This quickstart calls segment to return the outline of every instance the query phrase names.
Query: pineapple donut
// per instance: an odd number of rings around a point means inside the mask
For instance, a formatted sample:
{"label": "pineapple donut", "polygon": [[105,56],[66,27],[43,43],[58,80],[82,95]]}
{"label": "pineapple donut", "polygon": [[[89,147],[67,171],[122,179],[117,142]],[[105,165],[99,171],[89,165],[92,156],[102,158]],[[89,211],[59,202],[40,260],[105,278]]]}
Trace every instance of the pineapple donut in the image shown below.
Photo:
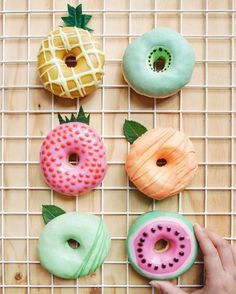
{"label": "pineapple donut", "polygon": [[131,144],[130,151],[126,160],[125,167],[130,180],[141,192],[150,197],[159,200],[176,194],[180,192],[191,183],[197,169],[197,157],[195,148],[187,135],[173,128],[155,128],[148,130],[140,124],[134,121],[130,121],[126,120],[123,130],[126,137]]}
{"label": "pineapple donut", "polygon": [[81,106],[78,116],[76,118],[72,113],[71,120],[66,117],[65,121],[59,114],[60,125],[50,132],[42,143],[40,153],[40,164],[43,177],[46,183],[54,190],[61,194],[69,196],[78,196],[90,191],[101,183],[105,175],[107,168],[105,147],[100,137],[89,125],[89,116],[86,117]]}
{"label": "pineapple donut", "polygon": [[81,4],[75,8],[68,4],[68,10],[69,16],[62,18],[66,26],[57,28],[49,34],[47,38],[43,40],[38,55],[38,72],[45,89],[46,89],[58,96],[71,99],[76,98],[83,97],[94,91],[98,86],[102,78],[104,71],[104,54],[102,50],[101,45],[95,37],[91,34],[92,30],[86,26],[91,18],[91,15],[82,14],[82,6]]}

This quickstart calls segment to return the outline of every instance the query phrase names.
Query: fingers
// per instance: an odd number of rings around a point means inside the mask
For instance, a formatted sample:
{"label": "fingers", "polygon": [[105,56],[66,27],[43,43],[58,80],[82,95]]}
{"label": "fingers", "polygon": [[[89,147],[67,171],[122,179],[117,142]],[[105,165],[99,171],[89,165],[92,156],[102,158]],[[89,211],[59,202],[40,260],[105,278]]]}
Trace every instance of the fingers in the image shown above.
{"label": "fingers", "polygon": [[216,248],[218,252],[222,265],[225,270],[231,270],[235,267],[234,258],[231,246],[228,242],[215,233],[213,232],[207,231],[207,233],[210,239]]}
{"label": "fingers", "polygon": [[233,253],[234,263],[236,267],[236,246],[232,245],[231,244],[232,255]]}
{"label": "fingers", "polygon": [[220,258],[216,249],[212,241],[210,240],[208,235],[206,231],[197,224],[195,224],[194,227],[195,233],[199,243],[201,249],[204,256],[205,267],[207,276],[208,275],[214,275],[214,276],[218,273],[223,270],[222,264]]}
{"label": "fingers", "polygon": [[[159,290],[164,294],[186,294],[188,293],[178,288],[171,283],[170,282],[158,281],[154,281],[154,280],[150,282],[150,285]],[[159,291],[158,292],[159,294]]]}

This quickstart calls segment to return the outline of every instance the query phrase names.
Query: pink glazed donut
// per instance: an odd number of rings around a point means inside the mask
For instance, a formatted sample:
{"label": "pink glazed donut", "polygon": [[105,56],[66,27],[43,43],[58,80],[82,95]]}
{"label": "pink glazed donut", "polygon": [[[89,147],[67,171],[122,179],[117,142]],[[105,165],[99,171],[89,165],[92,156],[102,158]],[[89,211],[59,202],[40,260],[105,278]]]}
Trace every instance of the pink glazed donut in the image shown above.
{"label": "pink glazed donut", "polygon": [[[105,148],[101,139],[90,126],[84,123],[76,122],[67,122],[57,127],[50,132],[42,144],[40,154],[40,163],[43,176],[47,184],[53,189],[59,193],[70,196],[78,196],[90,191],[101,183],[105,175],[107,169],[107,165],[105,155]],[[72,165],[69,161],[69,156],[72,154],[78,155],[79,161],[77,165]]]}
{"label": "pink glazed donut", "polygon": [[[191,223],[187,218],[177,213],[171,212],[153,211],[141,215],[132,225],[129,231],[126,244],[127,253],[131,264],[138,273],[150,279],[164,280],[167,279],[174,279],[189,269],[195,261],[198,251],[198,246]],[[156,248],[159,243],[165,244],[164,248]]]}

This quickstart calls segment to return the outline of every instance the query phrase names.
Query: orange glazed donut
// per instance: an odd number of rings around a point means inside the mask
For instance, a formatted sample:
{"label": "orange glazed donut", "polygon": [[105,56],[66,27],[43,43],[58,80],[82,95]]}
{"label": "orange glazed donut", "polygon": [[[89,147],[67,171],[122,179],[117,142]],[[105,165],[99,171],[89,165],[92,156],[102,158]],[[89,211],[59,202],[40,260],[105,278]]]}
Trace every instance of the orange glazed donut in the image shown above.
{"label": "orange glazed donut", "polygon": [[186,186],[190,184],[197,169],[197,158],[195,149],[188,136],[181,132],[172,128],[155,128],[145,132],[142,136],[135,140],[128,155],[125,166],[127,172],[130,179],[137,188],[143,193],[152,198],[160,200],[178,193],[183,190]]}

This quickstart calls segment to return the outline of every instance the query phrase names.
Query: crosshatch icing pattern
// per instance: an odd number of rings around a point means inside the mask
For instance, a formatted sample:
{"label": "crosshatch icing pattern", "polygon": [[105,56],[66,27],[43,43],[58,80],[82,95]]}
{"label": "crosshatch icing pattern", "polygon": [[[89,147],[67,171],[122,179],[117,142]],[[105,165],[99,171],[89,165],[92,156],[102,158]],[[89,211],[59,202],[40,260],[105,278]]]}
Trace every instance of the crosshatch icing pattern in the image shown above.
{"label": "crosshatch icing pattern", "polygon": [[[62,24],[60,18],[66,14],[67,1],[45,0],[1,0],[0,5],[0,93],[1,109],[0,113],[1,151],[1,235],[0,292],[5,294],[38,293],[72,294],[97,293],[109,294],[113,293],[146,294],[155,292],[148,285],[147,281],[136,273],[128,263],[124,248],[126,235],[131,223],[138,215],[155,208],[180,212],[194,222],[198,222],[235,243],[236,226],[235,183],[235,152],[236,148],[235,117],[235,20],[236,4],[234,0],[141,0],[83,0],[84,12],[93,15],[90,25],[102,46],[105,53],[105,75],[99,88],[89,96],[79,100],[54,97],[42,87],[37,71],[37,55],[42,40],[48,36],[49,32]],[[193,182],[185,191],[178,195],[159,202],[142,195],[128,181],[123,165],[129,150],[129,146],[122,132],[122,126],[125,119],[137,120],[149,129],[156,126],[177,128],[189,135],[198,152],[199,167]],[[50,190],[41,177],[39,165],[39,149],[42,141],[50,130],[58,125],[57,114],[68,115],[72,112],[76,113],[80,105],[91,115],[91,125],[102,137],[107,149],[109,169],[102,185],[85,196],[74,199],[64,197]],[[76,211],[90,212],[102,217],[109,229],[112,240],[111,250],[103,266],[95,273],[83,278],[65,281],[51,276],[39,264],[36,248],[39,235],[44,225],[41,215],[41,205],[50,203],[57,205],[68,211]],[[196,62],[192,80],[182,91],[167,99],[161,100],[150,99],[136,94],[126,85],[121,72],[121,62],[124,50],[130,42],[148,30],[161,26],[166,26],[183,34],[195,49]],[[203,266],[202,259],[200,255],[190,271],[174,281],[188,291],[200,287],[203,281]],[[78,5],[80,1],[68,0],[71,5]]]}
{"label": "crosshatch icing pattern", "polygon": [[[48,38],[43,41],[39,53],[39,65],[38,70],[43,83],[45,83],[45,88],[61,97],[70,98],[74,98],[83,97],[92,91],[96,89],[103,74],[104,55],[100,48],[100,44],[96,41],[88,31],[75,28],[65,27],[60,27],[49,34]],[[77,56],[77,62],[79,65],[74,68],[72,67],[68,68],[65,62],[66,54],[68,51]]]}

